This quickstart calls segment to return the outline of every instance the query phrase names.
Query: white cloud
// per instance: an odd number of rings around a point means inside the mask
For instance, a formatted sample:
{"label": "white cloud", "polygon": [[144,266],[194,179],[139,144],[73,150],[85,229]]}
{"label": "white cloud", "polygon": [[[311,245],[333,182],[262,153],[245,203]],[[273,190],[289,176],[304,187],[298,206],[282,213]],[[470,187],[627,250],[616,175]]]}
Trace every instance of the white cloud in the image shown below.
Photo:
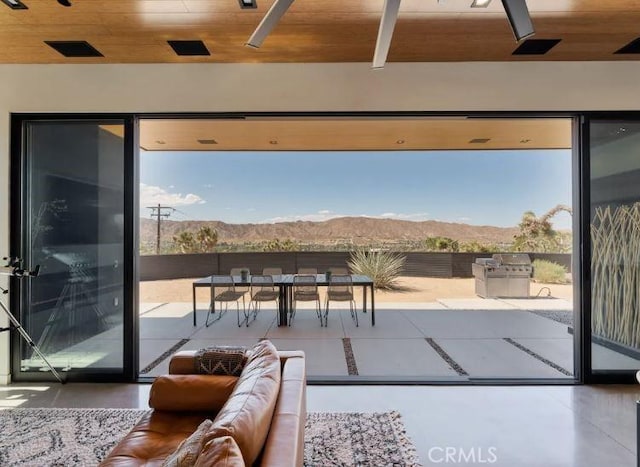
{"label": "white cloud", "polygon": [[173,185],[169,185],[168,189],[169,187],[169,189],[173,189],[176,187]]}
{"label": "white cloud", "polygon": [[320,210],[319,209],[318,214],[324,215],[329,214],[332,212],[329,210]]}
{"label": "white cloud", "polygon": [[387,212],[377,216],[371,216],[374,217],[378,217],[382,218],[402,220],[419,221],[429,220],[429,214],[425,212],[413,213],[401,213]]}
{"label": "white cloud", "polygon": [[161,187],[149,185],[142,183],[140,185],[140,202],[142,206],[156,205],[159,204],[169,206],[182,206],[198,204],[204,204],[206,201],[199,196],[191,193],[184,195],[180,193],[171,193]]}
{"label": "white cloud", "polygon": [[470,222],[472,219],[469,217],[459,217],[457,220],[461,222]]}

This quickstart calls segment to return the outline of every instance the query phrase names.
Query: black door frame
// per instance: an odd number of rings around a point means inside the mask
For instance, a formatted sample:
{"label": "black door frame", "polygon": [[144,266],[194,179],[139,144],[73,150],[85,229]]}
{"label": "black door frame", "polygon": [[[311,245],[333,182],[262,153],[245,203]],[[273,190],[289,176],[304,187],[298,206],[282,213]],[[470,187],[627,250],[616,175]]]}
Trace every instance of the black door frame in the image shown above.
{"label": "black door frame", "polygon": [[582,341],[581,350],[583,357],[583,376],[582,381],[586,384],[637,384],[634,370],[593,370],[592,365],[591,293],[591,239],[590,235],[591,201],[591,184],[590,161],[591,150],[590,143],[590,127],[593,120],[606,121],[627,120],[631,122],[640,122],[640,111],[595,111],[593,112],[582,112],[580,120],[580,158],[581,166],[580,177],[582,188],[580,193],[581,197],[581,215],[584,220],[581,224],[581,236],[583,242],[581,246],[581,257],[584,265],[582,275],[583,319],[581,330],[584,337]]}
{"label": "black door frame", "polygon": [[[11,254],[18,254],[21,250],[21,191],[23,134],[22,129],[26,120],[99,119],[121,119],[125,121],[125,153],[126,157],[125,184],[125,254],[132,258],[125,273],[125,322],[129,322],[125,329],[125,371],[121,378],[114,379],[113,375],[83,373],[79,380],[104,381],[135,381],[138,377],[139,334],[137,314],[138,284],[138,225],[136,220],[139,215],[138,197],[139,167],[138,147],[140,119],[203,119],[230,119],[298,117],[303,118],[338,117],[342,118],[445,117],[456,117],[489,119],[528,118],[570,118],[573,122],[573,143],[572,156],[574,252],[573,265],[575,283],[574,292],[574,380],[542,381],[520,380],[489,380],[470,384],[530,384],[621,383],[635,382],[633,372],[593,372],[591,366],[591,354],[590,265],[591,261],[589,224],[590,220],[589,124],[592,119],[640,118],[640,112],[480,112],[455,112],[213,112],[191,113],[102,113],[98,114],[76,113],[53,114],[23,113],[11,115],[10,228]],[[15,380],[51,380],[44,374],[12,372]],[[12,368],[19,368],[15,343],[15,339],[12,335]],[[21,295],[12,293],[11,309],[18,318],[20,305],[15,299]],[[12,281],[12,292],[17,292],[18,284]],[[390,380],[378,384],[391,384]]]}
{"label": "black door frame", "polygon": [[[138,260],[138,224],[135,220],[138,212],[138,131],[137,118],[134,114],[108,113],[93,114],[79,113],[58,113],[52,114],[30,113],[11,114],[10,173],[10,255],[19,257],[24,255],[22,233],[25,220],[23,213],[23,181],[26,170],[24,149],[26,142],[26,123],[33,121],[77,121],[116,120],[124,123],[124,223],[123,306],[123,364],[122,371],[112,372],[107,371],[97,372],[73,371],[65,372],[67,381],[116,382],[129,382],[137,380],[138,368],[139,338],[138,321],[135,316],[137,310],[138,288],[137,274]],[[52,375],[44,372],[20,372],[20,353],[21,337],[11,332],[11,372],[13,381],[52,381]],[[23,306],[21,285],[19,281],[12,279],[10,283],[10,310],[20,321]]]}

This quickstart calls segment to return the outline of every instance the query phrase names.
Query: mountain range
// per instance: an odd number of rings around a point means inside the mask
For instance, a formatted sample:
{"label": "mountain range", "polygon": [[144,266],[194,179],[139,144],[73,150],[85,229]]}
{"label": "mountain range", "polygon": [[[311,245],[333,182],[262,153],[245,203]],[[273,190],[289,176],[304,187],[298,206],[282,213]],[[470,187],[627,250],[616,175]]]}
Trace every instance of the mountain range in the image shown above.
{"label": "mountain range", "polygon": [[[161,238],[166,241],[182,231],[196,232],[200,227],[209,226],[218,232],[218,243],[241,243],[266,241],[275,239],[284,240],[289,239],[299,243],[331,244],[347,242],[357,245],[362,245],[377,242],[421,241],[428,237],[441,236],[464,242],[475,241],[483,243],[498,244],[511,243],[519,230],[515,227],[478,226],[462,223],[443,222],[434,220],[422,221],[412,221],[363,217],[341,217],[319,222],[305,221],[251,224],[232,224],[219,221],[197,221],[189,220],[183,221],[161,220]],[[140,218],[140,239],[142,244],[154,244],[158,227],[155,219]]]}

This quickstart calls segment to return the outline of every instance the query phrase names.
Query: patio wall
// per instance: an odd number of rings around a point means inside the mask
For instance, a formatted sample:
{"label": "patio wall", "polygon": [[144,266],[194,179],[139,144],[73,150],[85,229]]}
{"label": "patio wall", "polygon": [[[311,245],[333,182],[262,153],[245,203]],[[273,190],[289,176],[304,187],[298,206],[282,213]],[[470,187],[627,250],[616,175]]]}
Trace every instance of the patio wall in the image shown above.
{"label": "patio wall", "polygon": [[[154,255],[140,257],[140,280],[145,281],[200,277],[216,274],[226,274],[233,267],[245,267],[253,271],[260,271],[265,267],[281,267],[284,273],[295,273],[299,267],[316,267],[320,273],[333,266],[345,266],[349,256],[349,252],[250,252],[248,253],[218,253],[196,254]],[[490,257],[492,254],[480,253],[412,253],[403,253],[406,257],[404,275],[414,277],[437,277],[442,278],[463,277],[472,277],[471,264],[479,257]],[[563,265],[571,271],[571,254],[561,254],[529,253],[532,260],[537,259],[546,259]]]}

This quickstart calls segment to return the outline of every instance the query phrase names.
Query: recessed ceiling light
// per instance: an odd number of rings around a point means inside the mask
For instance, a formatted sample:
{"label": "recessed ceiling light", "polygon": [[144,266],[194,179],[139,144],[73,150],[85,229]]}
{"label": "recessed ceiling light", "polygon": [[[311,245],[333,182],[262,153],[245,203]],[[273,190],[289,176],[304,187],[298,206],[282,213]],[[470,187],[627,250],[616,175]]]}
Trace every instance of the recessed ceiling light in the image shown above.
{"label": "recessed ceiling light", "polygon": [[216,140],[214,139],[198,139],[197,141],[201,144],[207,145],[218,144]]}
{"label": "recessed ceiling light", "polygon": [[243,9],[257,8],[257,0],[239,0],[240,7]]}
{"label": "recessed ceiling light", "polygon": [[474,138],[469,141],[469,143],[476,144],[481,144],[486,143],[491,140],[489,139],[491,138]]}
{"label": "recessed ceiling light", "polygon": [[4,3],[8,6],[13,9],[28,9],[28,7],[23,3],[19,0],[2,0],[3,4]]}
{"label": "recessed ceiling light", "polygon": [[72,5],[70,1],[68,0],[57,0],[59,4],[63,5],[61,6],[70,7]]}
{"label": "recessed ceiling light", "polygon": [[404,144],[405,142],[405,140],[400,139],[395,142],[398,144]]}
{"label": "recessed ceiling light", "polygon": [[278,143],[278,141],[276,140],[272,140],[268,142],[273,145],[279,144]]}
{"label": "recessed ceiling light", "polygon": [[162,140],[156,140],[155,142],[160,145],[162,145],[166,144],[166,142]]}

